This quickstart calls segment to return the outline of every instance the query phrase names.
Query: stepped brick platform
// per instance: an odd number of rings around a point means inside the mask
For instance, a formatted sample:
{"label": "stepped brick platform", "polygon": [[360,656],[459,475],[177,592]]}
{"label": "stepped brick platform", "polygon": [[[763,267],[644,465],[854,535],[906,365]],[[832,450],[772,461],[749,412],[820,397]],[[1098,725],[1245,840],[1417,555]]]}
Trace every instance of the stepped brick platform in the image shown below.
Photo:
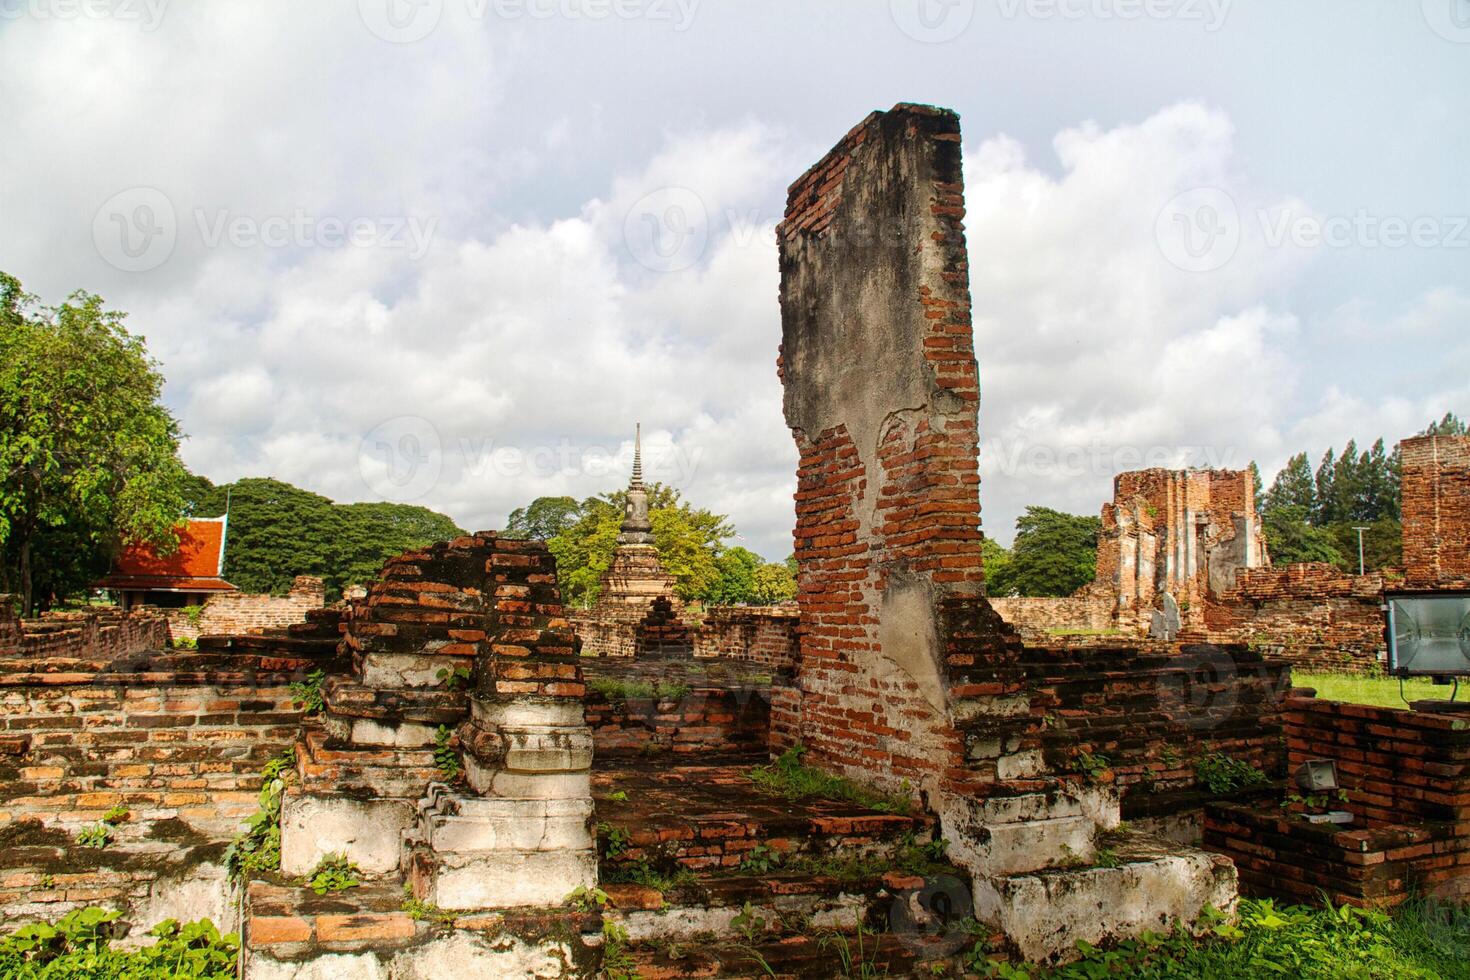
{"label": "stepped brick platform", "polygon": [[[763,755],[768,751],[773,676],[758,665],[713,661],[671,660],[644,662],[600,658],[588,661],[585,671],[588,692],[585,703],[586,720],[593,734],[598,759],[669,754],[680,757],[735,753]],[[658,684],[653,697],[640,693]]]}
{"label": "stepped brick platform", "polygon": [[[749,776],[751,768],[766,761],[760,757],[736,758],[725,761],[671,766],[658,763],[619,762],[614,768],[600,768],[593,779],[600,823],[628,834],[628,848],[612,863],[648,860],[699,870],[734,869],[759,845],[793,856],[867,855],[888,852],[907,834],[929,837],[935,826],[931,818],[878,812],[852,803],[824,800],[789,801],[757,791]],[[613,800],[613,793],[626,793],[626,799]]]}

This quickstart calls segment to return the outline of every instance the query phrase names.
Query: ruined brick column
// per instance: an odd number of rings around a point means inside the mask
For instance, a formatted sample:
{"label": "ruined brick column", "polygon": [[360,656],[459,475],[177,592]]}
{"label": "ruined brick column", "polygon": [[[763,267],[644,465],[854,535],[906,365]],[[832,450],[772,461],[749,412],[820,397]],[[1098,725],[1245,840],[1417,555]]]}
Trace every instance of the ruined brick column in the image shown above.
{"label": "ruined brick column", "polygon": [[1401,443],[1403,556],[1407,586],[1418,589],[1470,587],[1470,437],[1434,436],[1406,440]]}
{"label": "ruined brick column", "polygon": [[417,827],[405,835],[405,865],[417,897],[443,908],[456,910],[559,905],[578,887],[594,887],[597,879],[590,772],[593,750],[592,736],[584,716],[584,687],[572,632],[562,613],[553,559],[540,542],[517,552],[498,552],[490,558],[486,626],[489,649],[477,659],[471,719],[464,732],[465,768],[470,792],[436,784],[420,804]]}
{"label": "ruined brick column", "polygon": [[800,451],[795,539],[801,620],[798,718],[775,720],[776,727],[798,729],[814,761],[892,787],[905,780],[930,790],[964,769],[965,745],[950,716],[950,685],[946,673],[951,617],[990,620],[983,593],[977,454],[978,377],[972,342],[958,117],[946,110],[903,104],[868,117],[789,189],[785,221],[779,226],[785,415]]}
{"label": "ruined brick column", "polygon": [[1099,833],[1119,826],[1118,792],[1100,779],[1050,770],[1045,753],[1045,720],[1033,714],[1021,641],[985,600],[978,498],[978,370],[973,348],[958,117],[948,109],[902,104],[869,116],[790,188],[785,219],[780,226],[783,408],[800,453],[795,538],[801,620],[794,687],[772,700],[773,741],[801,739],[816,765],[891,789],[909,788],[939,817],[951,858],[972,872],[976,915],[1000,929],[1029,958],[1064,956],[1081,940],[1095,942],[1194,919],[1207,903],[1226,908],[1234,901],[1234,872],[1201,852],[1140,840],[1126,867],[1091,867]]}
{"label": "ruined brick column", "polygon": [[[406,870],[420,897],[454,909],[557,904],[579,885],[595,883],[589,776],[592,740],[582,716],[583,685],[574,637],[562,609],[553,559],[542,542],[503,539],[484,531],[393,558],[362,603],[354,604],[343,644],[353,657],[354,673],[323,684],[325,711],[320,722],[307,728],[298,751],[300,781],[285,798],[282,815],[282,872],[304,875],[327,853],[344,853],[370,876]],[[448,784],[434,753],[440,731],[457,733],[469,715],[471,722],[448,748],[464,743],[463,765],[470,789]]]}

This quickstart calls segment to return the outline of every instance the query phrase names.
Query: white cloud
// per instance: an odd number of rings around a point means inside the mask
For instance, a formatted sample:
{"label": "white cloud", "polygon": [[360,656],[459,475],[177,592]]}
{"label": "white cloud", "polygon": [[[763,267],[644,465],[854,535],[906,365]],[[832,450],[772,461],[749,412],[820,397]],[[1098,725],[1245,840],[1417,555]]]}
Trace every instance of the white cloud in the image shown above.
{"label": "white cloud", "polygon": [[[364,438],[395,417],[424,418],[442,454],[439,478],[419,499],[470,527],[497,526],[511,509],[541,494],[585,495],[615,488],[627,478],[633,421],[642,420],[649,457],[698,504],[732,514],[748,545],[775,559],[789,552],[796,453],[782,419],[774,362],[780,332],[773,228],[785,186],[821,152],[804,131],[739,114],[681,123],[624,151],[593,186],[563,187],[577,157],[625,132],[612,93],[578,92],[564,113],[539,114],[516,72],[551,46],[482,24],[444,24],[420,44],[387,45],[330,6],[259,0],[244,6],[170,4],[159,31],[97,22],[9,22],[0,33],[6,140],[0,142],[0,255],[30,288],[53,300],[82,284],[130,313],[169,377],[168,396],[188,433],[186,462],[215,480],[270,474],[344,501],[373,498],[360,461]],[[1051,159],[1033,163],[1019,140],[970,131],[966,161],[977,354],[981,370],[985,526],[1004,541],[1029,502],[1095,514],[1116,470],[1150,462],[1185,463],[1184,446],[1235,466],[1257,457],[1268,469],[1294,450],[1375,435],[1401,436],[1466,400],[1466,294],[1433,289],[1387,317],[1345,296],[1333,316],[1312,318],[1293,299],[1313,255],[1264,241],[1255,213],[1311,213],[1303,202],[1256,187],[1238,156],[1233,121],[1222,111],[1185,101],[1123,126],[1075,125],[1054,137]],[[198,224],[222,214],[257,222],[301,212],[311,219],[420,218],[434,229],[426,252],[364,247],[208,246]],[[92,242],[93,217],[102,201],[133,185],[159,188],[177,211],[177,244],[166,262],[143,274],[108,267]],[[1224,190],[1243,217],[1239,247],[1221,269],[1197,274],[1173,266],[1156,238],[1159,213],[1175,195],[1200,186]],[[1368,345],[1388,334],[1415,349],[1438,351],[1411,384],[1383,368],[1393,398],[1324,383],[1313,353],[1351,340]],[[822,121],[832,140],[857,118]],[[1060,467],[1026,456],[1040,446]]]}

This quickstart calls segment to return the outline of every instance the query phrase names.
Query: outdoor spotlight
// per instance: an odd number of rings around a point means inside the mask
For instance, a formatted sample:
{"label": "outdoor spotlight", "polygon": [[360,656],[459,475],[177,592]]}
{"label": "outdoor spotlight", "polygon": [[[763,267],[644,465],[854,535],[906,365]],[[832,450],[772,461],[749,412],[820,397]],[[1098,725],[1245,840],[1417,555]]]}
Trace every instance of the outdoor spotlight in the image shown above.
{"label": "outdoor spotlight", "polygon": [[1334,792],[1339,789],[1339,785],[1335,762],[1328,760],[1308,760],[1296,770],[1294,778],[1298,787],[1308,793]]}

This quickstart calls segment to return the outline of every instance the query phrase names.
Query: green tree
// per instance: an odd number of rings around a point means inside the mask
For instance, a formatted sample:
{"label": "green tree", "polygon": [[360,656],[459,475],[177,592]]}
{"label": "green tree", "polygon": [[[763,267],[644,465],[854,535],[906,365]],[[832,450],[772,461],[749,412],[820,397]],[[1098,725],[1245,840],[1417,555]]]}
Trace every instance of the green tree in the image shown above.
{"label": "green tree", "polygon": [[1272,562],[1277,565],[1310,562],[1327,562],[1341,565],[1344,557],[1337,547],[1332,533],[1309,523],[1309,511],[1298,505],[1269,507],[1263,521],[1263,529]]}
{"label": "green tree", "polygon": [[1307,514],[1313,513],[1317,506],[1315,482],[1306,452],[1292,457],[1277,475],[1265,498],[1263,512],[1288,507],[1297,507]]}
{"label": "green tree", "polygon": [[509,515],[504,532],[507,537],[530,539],[549,540],[575,524],[580,516],[581,506],[575,499],[569,496],[539,497],[526,507],[513,510]]}
{"label": "green tree", "polygon": [[795,573],[785,561],[780,563],[764,563],[755,571],[755,602],[765,605],[777,604],[791,601],[796,598],[797,584]]}
{"label": "green tree", "polygon": [[764,563],[760,556],[744,547],[736,546],[725,550],[716,558],[717,578],[702,598],[709,603],[725,605],[757,602],[757,574]]}
{"label": "green tree", "polygon": [[1048,508],[1031,506],[1017,521],[1017,534],[998,586],[1002,591],[995,593],[1028,596],[1067,596],[1095,578],[1097,542],[1101,531],[1101,518],[1068,514]]}
{"label": "green tree", "polygon": [[229,509],[224,577],[247,592],[284,593],[298,574],[322,576],[329,601],[337,599],[348,584],[371,585],[386,560],[401,553],[465,533],[451,519],[421,506],[384,502],[338,505],[325,497],[270,478],[246,478],[229,485],[213,486],[201,478],[192,482],[189,505],[193,516],[219,516]]}
{"label": "green tree", "polygon": [[982,552],[987,592],[991,596],[999,597],[1015,595],[1014,584],[1010,581],[1011,569],[1011,552],[987,535],[982,541]]}
{"label": "green tree", "polygon": [[0,589],[20,591],[22,611],[28,613],[83,588],[122,542],[147,542],[167,553],[177,544],[175,528],[183,511],[184,470],[178,456],[179,424],[161,403],[163,379],[142,340],[123,328],[124,313],[104,309],[101,297],[79,291],[57,308],[41,308],[14,277],[0,273],[0,557]]}
{"label": "green tree", "polygon": [[1428,427],[1419,434],[1423,436],[1445,435],[1452,436],[1462,436],[1470,434],[1470,427],[1452,412],[1448,412],[1440,422],[1431,422]]}
{"label": "green tree", "polygon": [[[684,503],[675,489],[656,483],[648,487],[650,522],[663,569],[676,578],[676,592],[685,600],[704,598],[720,578],[718,559],[734,530],[726,517]],[[563,601],[570,606],[589,606],[597,600],[601,577],[610,565],[625,510],[626,490],[588,498],[579,505],[577,519],[546,542],[556,560]]]}

